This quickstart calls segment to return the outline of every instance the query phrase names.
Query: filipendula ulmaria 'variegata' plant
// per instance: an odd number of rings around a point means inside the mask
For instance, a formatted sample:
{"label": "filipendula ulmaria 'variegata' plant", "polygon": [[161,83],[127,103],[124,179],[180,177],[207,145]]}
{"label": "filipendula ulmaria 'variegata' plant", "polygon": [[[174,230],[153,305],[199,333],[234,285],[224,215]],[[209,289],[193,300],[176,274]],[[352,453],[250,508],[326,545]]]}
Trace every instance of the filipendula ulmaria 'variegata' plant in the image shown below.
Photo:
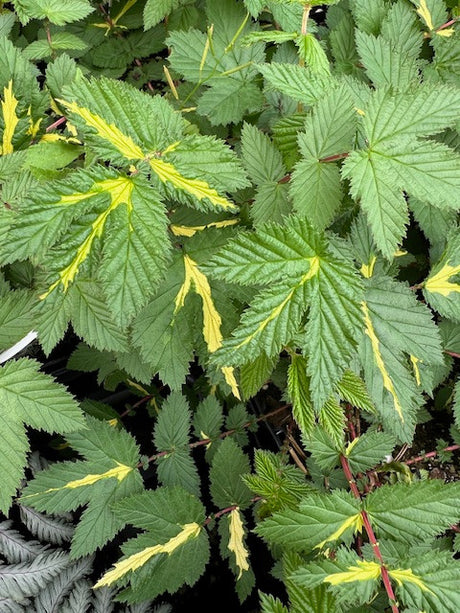
{"label": "filipendula ulmaria 'variegata' plant", "polygon": [[[116,598],[133,604],[194,584],[205,571],[210,555],[210,537],[217,522],[221,557],[228,560],[241,603],[258,587],[244,535],[251,529],[270,547],[286,598],[259,593],[262,612],[458,611],[460,572],[448,531],[460,520],[459,484],[420,478],[402,460],[429,408],[443,401],[453,418],[454,443],[460,421],[460,392],[455,361],[460,353],[460,243],[457,218],[460,205],[458,6],[442,0],[338,0],[325,3],[294,0],[133,0],[114,2],[16,0],[0,10],[0,239],[0,350],[5,350],[35,329],[41,351],[48,356],[70,328],[82,341],[69,360],[69,369],[95,371],[107,390],[124,383],[148,405],[153,431],[147,457],[116,411],[91,400],[80,404],[30,357],[7,361],[0,369],[1,467],[0,509],[7,514],[20,486],[29,449],[26,426],[64,437],[67,455],[30,479],[19,502],[45,513],[79,512],[70,548],[70,561],[95,554],[130,524],[137,534],[122,544],[122,557],[95,582],[94,588],[120,588]],[[247,449],[256,421],[248,403],[268,382],[279,389],[289,424],[285,444],[280,450]],[[191,396],[187,384],[192,362],[201,370],[202,389]],[[193,449],[206,447],[205,469],[198,469]],[[321,3],[324,19],[313,19]]]}

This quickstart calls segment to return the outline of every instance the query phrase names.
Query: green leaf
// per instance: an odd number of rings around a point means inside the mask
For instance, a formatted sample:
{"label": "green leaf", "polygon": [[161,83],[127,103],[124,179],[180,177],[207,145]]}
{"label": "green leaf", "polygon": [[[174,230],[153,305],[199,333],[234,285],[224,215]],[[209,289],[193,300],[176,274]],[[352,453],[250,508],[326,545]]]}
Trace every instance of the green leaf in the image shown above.
{"label": "green leaf", "polygon": [[342,193],[339,170],[334,162],[334,156],[346,155],[351,147],[357,124],[353,101],[344,86],[333,90],[320,101],[305,121],[305,132],[300,134],[298,138],[302,159],[295,167],[290,186],[290,194],[293,200],[294,209],[299,213],[307,216],[313,225],[321,229],[327,226],[334,216],[341,203]]}
{"label": "green leaf", "polygon": [[460,241],[459,237],[453,234],[448,241],[446,248],[439,261],[433,266],[431,271],[424,283],[423,293],[428,303],[442,315],[455,321],[460,323],[460,283],[457,282],[460,271]]}
{"label": "green leaf", "polygon": [[293,416],[303,435],[308,435],[312,433],[315,425],[315,414],[310,395],[310,382],[307,373],[307,361],[301,355],[293,354],[291,360],[288,371],[288,385],[287,389],[292,405],[292,410]]}
{"label": "green leaf", "polygon": [[230,437],[226,437],[219,446],[214,456],[210,472],[211,494],[214,504],[219,508],[224,508],[235,505],[243,509],[249,506],[251,498],[251,493],[241,478],[241,476],[249,472],[249,460],[239,446]]}
{"label": "green leaf", "polygon": [[[362,289],[353,265],[327,248],[325,239],[311,229],[305,219],[292,216],[284,228],[273,224],[251,234],[242,234],[232,241],[211,260],[208,271],[227,280],[242,283],[270,283],[269,287],[258,294],[248,310],[244,312],[240,324],[216,355],[219,363],[244,363],[263,353],[270,357],[278,353],[283,345],[289,342],[299,327],[305,307],[309,304],[308,331],[304,338],[304,348],[309,358],[307,374],[311,377],[312,400],[317,408],[327,400],[333,386],[340,378],[355,347],[356,337],[361,326],[359,298]],[[291,281],[284,281],[287,275]],[[278,278],[283,281],[273,283]]]}
{"label": "green leaf", "polygon": [[197,498],[180,488],[171,488],[161,487],[120,500],[114,507],[114,512],[119,522],[125,522],[127,517],[132,525],[146,532],[126,542],[122,547],[124,557],[96,583],[96,588],[115,583],[125,585],[129,581],[132,587],[120,593],[117,599],[129,602],[152,599],[165,591],[176,592],[183,583],[193,586],[202,574],[209,558],[209,549],[208,538],[202,526],[205,519],[205,509]]}
{"label": "green leaf", "polygon": [[343,377],[336,385],[336,389],[338,394],[341,399],[355,407],[359,408],[370,413],[375,413],[375,409],[365,384],[363,380],[351,370],[345,370]]}
{"label": "green leaf", "polygon": [[279,152],[268,136],[262,132],[255,126],[245,123],[242,132],[241,137],[242,157],[243,163],[252,181],[259,186],[267,183],[280,181],[286,175],[286,170]]}
{"label": "green leaf", "polygon": [[418,25],[416,15],[409,5],[403,1],[398,1],[388,8],[381,24],[381,35],[391,46],[402,53],[418,57],[423,41],[423,36]]}
{"label": "green leaf", "polygon": [[457,103],[458,95],[457,89],[441,84],[424,83],[411,92],[398,93],[392,96],[387,90],[376,90],[369,100],[363,120],[363,125],[368,139],[372,148],[383,142],[387,142],[402,136],[414,135],[418,137],[432,135],[455,123],[459,116]]}
{"label": "green leaf", "polygon": [[369,78],[376,87],[391,87],[402,90],[407,89],[410,84],[418,81],[418,64],[415,58],[409,54],[404,54],[400,51],[394,50],[388,42],[381,36],[375,37],[358,30],[355,32],[357,48],[358,52]]}
{"label": "green leaf", "polygon": [[39,365],[34,360],[24,359],[12,361],[0,368],[0,419],[2,424],[3,442],[0,452],[0,462],[4,468],[1,479],[0,508],[6,514],[24,473],[28,448],[25,424],[50,433],[65,433],[80,429],[85,426],[82,414],[76,402],[63,386],[55,382],[49,375],[39,372]]}
{"label": "green leaf", "polygon": [[259,515],[263,516],[285,508],[295,508],[302,498],[312,491],[302,472],[296,467],[288,465],[279,454],[262,450],[256,450],[254,457],[254,467],[255,473],[243,476],[243,480],[252,491],[263,498],[261,505],[264,510],[259,510]]}
{"label": "green leaf", "polygon": [[391,454],[396,443],[394,437],[384,432],[366,432],[358,437],[351,443],[347,447],[345,452],[349,462],[352,473],[363,472],[369,469],[384,461],[386,457]]}
{"label": "green leaf", "polygon": [[309,105],[313,105],[318,102],[328,89],[330,81],[325,77],[321,75],[315,75],[307,69],[293,64],[274,63],[272,64],[263,64],[258,67],[263,76],[271,87],[289,96],[299,102]]}
{"label": "green leaf", "polygon": [[197,469],[193,460],[189,446],[190,439],[191,415],[188,405],[184,397],[178,392],[172,392],[163,404],[154,429],[154,443],[158,453],[156,461],[159,481],[164,485],[172,487],[179,486],[198,497],[200,493],[200,484]]}
{"label": "green leaf", "polygon": [[78,557],[93,552],[115,536],[126,523],[115,516],[110,509],[111,504],[142,489],[142,480],[137,469],[139,461],[139,449],[133,438],[126,431],[118,430],[107,422],[88,416],[86,421],[89,428],[81,433],[73,433],[66,436],[69,443],[85,460],[60,462],[41,472],[29,483],[22,493],[21,502],[38,510],[53,513],[72,510],[84,505],[86,507],[76,528],[71,547],[72,557]]}
{"label": "green leaf", "polygon": [[144,7],[144,29],[147,30],[158,24],[162,20],[182,3],[184,3],[184,0],[147,0],[147,1]]}
{"label": "green leaf", "polygon": [[383,20],[387,14],[388,8],[384,0],[374,0],[373,2],[369,2],[369,0],[355,0],[351,8],[356,24],[360,31],[362,31],[368,34],[378,35]]}
{"label": "green leaf", "polygon": [[351,180],[351,193],[354,199],[359,199],[360,205],[366,214],[376,244],[386,258],[390,260],[404,237],[409,220],[407,205],[401,190],[395,184],[391,166],[388,160],[370,151],[361,150],[351,152],[343,166],[342,176]]}
{"label": "green leaf", "polygon": [[348,540],[353,533],[361,529],[360,503],[348,492],[338,490],[331,494],[318,494],[306,497],[300,502],[298,511],[287,509],[276,513],[270,518],[258,525],[256,529],[257,534],[272,543],[281,545],[288,550],[302,552],[310,551],[315,548],[322,547],[329,542]]}
{"label": "green leaf", "polygon": [[403,567],[390,572],[390,578],[397,582],[396,594],[406,606],[413,606],[420,610],[445,611],[449,613],[456,613],[460,604],[460,600],[458,592],[454,587],[460,579],[460,565],[457,560],[453,559],[450,553],[437,551],[435,556],[431,553],[409,559],[404,561]]}
{"label": "green leaf", "polygon": [[380,536],[398,540],[412,544],[418,541],[422,542],[441,533],[460,519],[460,510],[458,506],[458,498],[460,490],[460,483],[445,483],[439,480],[416,481],[410,484],[402,483],[382,486],[367,496],[365,504],[366,509],[373,526]]}
{"label": "green leaf", "polygon": [[362,360],[367,387],[386,428],[396,436],[409,441],[413,435],[416,412],[421,403],[421,390],[418,384],[416,373],[407,365],[410,355],[413,364],[419,360],[429,364],[439,364],[442,360],[439,332],[432,319],[431,312],[413,296],[409,289],[402,284],[383,277],[371,282],[362,307],[364,315],[366,333],[362,343]]}
{"label": "green leaf", "polygon": [[52,23],[59,25],[64,25],[84,18],[95,10],[87,0],[15,0],[15,7],[21,11],[19,15],[23,24],[26,24],[31,18],[38,19],[47,19]]}
{"label": "green leaf", "polygon": [[34,323],[32,312],[32,308],[36,301],[33,293],[27,290],[17,290],[0,297],[0,350],[6,349],[13,345],[17,342],[33,329]]}

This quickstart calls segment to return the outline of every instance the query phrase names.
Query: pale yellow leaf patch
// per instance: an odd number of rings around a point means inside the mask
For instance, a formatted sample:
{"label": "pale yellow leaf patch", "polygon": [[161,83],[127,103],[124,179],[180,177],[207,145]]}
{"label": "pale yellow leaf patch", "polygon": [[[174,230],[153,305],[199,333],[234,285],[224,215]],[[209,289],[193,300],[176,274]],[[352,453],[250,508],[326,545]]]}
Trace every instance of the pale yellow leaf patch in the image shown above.
{"label": "pale yellow leaf patch", "polygon": [[104,586],[108,586],[114,583],[129,572],[134,571],[144,565],[154,556],[163,553],[170,555],[177,549],[183,545],[191,538],[196,538],[199,534],[201,530],[201,526],[194,522],[189,524],[184,525],[179,533],[164,544],[159,544],[145,549],[128,557],[115,564],[112,570],[108,571],[95,585],[94,588],[98,588]]}
{"label": "pale yellow leaf patch", "polygon": [[[207,345],[209,352],[213,353],[222,345],[223,337],[221,330],[222,319],[214,304],[208,279],[199,269],[197,264],[189,255],[184,255],[185,279],[175,299],[175,315],[184,305],[185,299],[193,285],[196,292],[202,299],[203,325],[203,336]],[[234,375],[234,369],[231,367],[223,367],[222,370],[226,381],[232,390],[233,395],[238,399],[241,399],[236,379]]]}
{"label": "pale yellow leaf patch", "polygon": [[418,363],[420,360],[416,357],[412,355],[410,355],[410,361],[411,361],[417,385],[420,386],[421,384],[420,370],[419,369]]}
{"label": "pale yellow leaf patch", "polygon": [[180,174],[176,168],[172,164],[159,159],[150,159],[149,162],[152,169],[163,183],[169,182],[175,187],[192,195],[200,201],[207,198],[214,206],[229,210],[236,211],[238,209],[234,203],[222,196],[220,196],[216,190],[210,187],[208,183],[199,179],[189,179]]}
{"label": "pale yellow leaf patch", "polygon": [[39,118],[35,123],[33,120],[32,116],[32,112],[31,105],[30,107],[29,105],[27,114],[29,118],[29,127],[27,131],[27,134],[31,135],[32,139],[33,137],[34,139],[37,134],[40,127],[41,121],[42,123],[42,118]]}
{"label": "pale yellow leaf patch", "polygon": [[102,473],[94,474],[89,474],[82,478],[71,481],[60,487],[54,488],[50,488],[44,491],[24,496],[21,499],[31,498],[35,496],[68,489],[75,489],[86,486],[93,485],[99,481],[111,478],[115,478],[120,482],[124,480],[130,472],[132,472],[133,468],[116,462],[117,466]]}
{"label": "pale yellow leaf patch", "polygon": [[422,591],[429,592],[434,595],[434,593],[424,582],[419,576],[415,575],[411,569],[396,569],[394,570],[388,570],[388,574],[401,586],[405,583],[411,583],[419,587]]}
{"label": "pale yellow leaf patch", "polygon": [[451,36],[454,34],[455,30],[454,28],[443,28],[445,29],[437,30],[436,29],[436,33],[437,35],[442,37],[446,37],[446,38]]}
{"label": "pale yellow leaf patch", "polygon": [[339,539],[346,530],[353,528],[354,533],[362,531],[363,523],[361,512],[356,514],[350,517],[345,520],[342,524],[335,532],[325,539],[322,542],[315,546],[315,548],[321,548],[327,543]]}
{"label": "pale yellow leaf patch", "polygon": [[19,120],[16,114],[16,110],[18,103],[18,101],[13,93],[13,85],[12,80],[10,80],[7,87],[4,87],[3,96],[3,100],[1,104],[3,117],[4,127],[2,142],[1,153],[3,155],[9,154],[13,152],[12,140]]}
{"label": "pale yellow leaf patch", "polygon": [[239,223],[240,219],[238,218],[233,218],[231,219],[213,222],[205,225],[195,226],[191,226],[171,225],[170,228],[172,232],[175,236],[184,236],[189,237],[194,236],[197,232],[205,230],[209,228],[221,228],[235,225]]}
{"label": "pale yellow leaf patch", "polygon": [[433,276],[428,278],[423,286],[431,293],[436,293],[446,297],[451,293],[460,292],[460,284],[449,282],[451,277],[460,273],[460,264],[453,266],[449,264],[445,264],[438,273]]}
{"label": "pale yellow leaf patch", "polygon": [[202,299],[203,321],[203,335],[209,350],[211,353],[217,350],[221,346],[223,337],[220,329],[222,321],[220,315],[215,307],[211,294],[211,290],[208,279],[199,269],[197,263],[188,256],[184,254],[185,276],[184,284],[175,299],[176,311],[184,304],[185,297],[189,291],[192,284],[196,292]]}
{"label": "pale yellow leaf patch", "polygon": [[361,267],[360,271],[362,275],[366,278],[368,278],[372,277],[374,270],[375,265],[377,258],[374,254],[370,259],[369,263],[367,264],[363,264]]}
{"label": "pale yellow leaf patch", "polygon": [[345,449],[345,455],[348,456],[349,456],[351,452],[356,445],[357,443],[360,439],[360,437],[357,437],[354,439],[349,443],[347,445]]}
{"label": "pale yellow leaf patch", "polygon": [[231,389],[234,396],[239,400],[241,400],[241,396],[239,390],[237,380],[236,380],[233,367],[222,367],[221,370],[224,375],[225,380]]}
{"label": "pale yellow leaf patch", "polygon": [[324,581],[332,585],[338,585],[358,581],[366,581],[375,580],[380,577],[381,567],[378,563],[358,560],[357,561],[355,566],[349,566],[347,571],[338,573],[334,573],[325,577]]}
{"label": "pale yellow leaf patch", "polygon": [[417,12],[425,23],[430,31],[434,29],[434,28],[431,15],[425,0],[419,0],[419,7],[416,12]]}
{"label": "pale yellow leaf patch", "polygon": [[101,138],[107,141],[111,144],[126,158],[130,160],[136,160],[145,158],[144,153],[141,148],[137,145],[131,137],[125,134],[116,126],[107,122],[101,117],[84,107],[80,107],[76,102],[68,102],[61,99],[56,100],[71,112],[81,117],[86,124],[96,130],[96,134]]}
{"label": "pale yellow leaf patch", "polygon": [[95,239],[101,236],[108,216],[116,208],[121,204],[126,204],[128,208],[128,212],[132,210],[132,197],[133,183],[130,178],[121,176],[114,179],[109,179],[97,182],[92,186],[88,192],[79,192],[62,196],[57,205],[69,205],[76,204],[81,201],[102,193],[109,193],[111,201],[107,209],[98,215],[98,216],[92,224],[90,232],[77,250],[75,256],[70,264],[60,271],[58,280],[51,285],[47,292],[41,295],[39,299],[44,299],[61,283],[66,292],[69,285],[75,278],[81,265],[85,261],[89,254],[93,243]]}
{"label": "pale yellow leaf patch", "polygon": [[374,356],[377,366],[382,376],[384,388],[389,392],[393,399],[393,404],[402,422],[404,422],[403,411],[393,383],[386,368],[385,364],[380,351],[380,344],[372,323],[367,305],[365,302],[361,302],[361,306],[364,316],[364,320],[366,328],[365,331],[371,342]]}
{"label": "pale yellow leaf patch", "polygon": [[244,528],[240,513],[238,506],[230,512],[229,525],[230,538],[228,544],[228,549],[234,553],[237,565],[239,569],[238,579],[241,578],[243,571],[249,570],[249,565],[248,560],[249,554],[244,545],[243,539],[244,537]]}

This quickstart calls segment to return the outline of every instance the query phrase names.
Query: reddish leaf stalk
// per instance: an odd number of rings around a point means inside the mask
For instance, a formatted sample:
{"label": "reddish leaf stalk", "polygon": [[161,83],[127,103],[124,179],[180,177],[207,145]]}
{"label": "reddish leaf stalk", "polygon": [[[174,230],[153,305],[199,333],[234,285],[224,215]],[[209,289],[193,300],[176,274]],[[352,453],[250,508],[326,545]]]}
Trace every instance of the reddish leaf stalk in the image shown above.
{"label": "reddish leaf stalk", "polygon": [[[376,538],[368,516],[365,510],[361,510],[362,521],[370,542],[373,548],[374,553],[380,564],[382,580],[390,602],[392,613],[399,613],[399,610],[389,575],[386,567]],[[340,457],[343,470],[353,494],[357,499],[362,500],[352,473],[347,459],[343,454]]]}
{"label": "reddish leaf stalk", "polygon": [[438,27],[435,31],[438,32],[450,26],[455,24],[458,20],[458,18],[454,18],[449,21],[445,23]]}
{"label": "reddish leaf stalk", "polygon": [[[406,465],[410,465],[424,460],[431,457],[435,457],[440,452],[436,451],[432,451],[422,455],[415,457],[417,458],[412,458],[404,462]],[[460,449],[460,445],[454,444],[443,449],[442,452],[448,452],[455,451]]]}

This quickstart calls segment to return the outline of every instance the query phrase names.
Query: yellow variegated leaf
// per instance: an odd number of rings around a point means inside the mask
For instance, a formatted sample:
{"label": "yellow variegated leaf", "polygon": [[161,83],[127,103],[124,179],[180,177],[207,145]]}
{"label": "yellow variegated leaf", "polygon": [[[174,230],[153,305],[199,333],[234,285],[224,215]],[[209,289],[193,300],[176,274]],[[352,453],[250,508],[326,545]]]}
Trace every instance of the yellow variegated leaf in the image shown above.
{"label": "yellow variegated leaf", "polygon": [[370,259],[370,260],[368,264],[364,264],[362,265],[360,270],[362,275],[366,278],[370,278],[373,274],[374,269],[377,257],[374,254]]}
{"label": "yellow variegated leaf", "polygon": [[120,482],[124,480],[133,469],[133,468],[122,464],[116,461],[116,466],[102,473],[96,474],[89,474],[82,478],[71,481],[60,487],[47,489],[43,492],[23,496],[22,499],[33,498],[34,496],[46,494],[51,492],[69,489],[75,489],[81,487],[92,485],[104,479],[115,478]]}
{"label": "yellow variegated leaf", "polygon": [[375,580],[380,577],[381,569],[380,565],[374,562],[358,560],[357,559],[356,566],[349,566],[347,571],[338,573],[334,573],[325,577],[324,581],[332,585],[338,585],[358,581],[364,581]]}
{"label": "yellow variegated leaf", "polygon": [[241,396],[239,390],[237,380],[236,380],[233,367],[227,367],[222,367],[221,370],[224,375],[225,380],[231,389],[234,396],[239,400],[241,400]]}
{"label": "yellow variegated leaf", "polygon": [[420,386],[421,384],[420,370],[419,369],[418,363],[420,360],[416,357],[412,355],[410,355],[410,360],[412,364],[415,378],[416,380],[417,385]]}
{"label": "yellow variegated leaf", "polygon": [[322,548],[327,542],[334,541],[340,538],[342,534],[350,528],[353,528],[353,532],[361,532],[363,525],[363,521],[361,513],[358,513],[355,515],[347,518],[342,524],[336,531],[321,542],[314,548]]}
{"label": "yellow variegated leaf", "polygon": [[[222,345],[223,337],[221,330],[221,317],[214,304],[208,279],[199,269],[197,263],[187,255],[184,255],[185,279],[175,299],[175,314],[184,306],[185,299],[193,285],[196,292],[202,299],[203,325],[203,335],[210,353],[214,352]],[[241,399],[236,379],[234,375],[234,369],[231,367],[223,367],[222,370],[227,384],[231,387],[233,395],[237,398]]]}
{"label": "yellow variegated leaf", "polygon": [[13,148],[12,141],[15,129],[19,121],[16,112],[18,101],[14,96],[12,86],[14,85],[10,79],[8,86],[4,88],[3,96],[3,100],[1,104],[4,123],[4,128],[2,142],[1,154],[5,155],[13,152]]}
{"label": "yellow variegated leaf", "polygon": [[320,268],[320,258],[316,256],[308,259],[310,263],[310,268],[296,285],[291,290],[286,297],[277,307],[273,309],[269,316],[264,320],[260,324],[256,330],[242,341],[236,348],[237,349],[247,344],[262,332],[270,322],[277,318],[292,298],[297,290],[305,283],[316,275]]}
{"label": "yellow variegated leaf", "polygon": [[411,569],[396,569],[392,570],[388,570],[388,573],[392,579],[394,579],[399,585],[403,585],[405,583],[411,583],[419,587],[422,591],[429,592],[434,595],[434,593],[424,582],[419,576],[415,575]]}
{"label": "yellow variegated leaf", "polygon": [[240,219],[238,218],[231,219],[209,223],[209,224],[197,226],[191,226],[171,225],[170,228],[175,236],[184,236],[189,237],[193,236],[198,232],[212,227],[219,228],[231,226],[239,223]]}
{"label": "yellow variegated leaf", "polygon": [[450,282],[450,278],[460,273],[460,264],[453,266],[446,264],[441,268],[441,270],[431,277],[426,280],[424,286],[431,293],[435,293],[446,296],[453,292],[460,292],[460,284]]}
{"label": "yellow variegated leaf", "polygon": [[215,206],[228,210],[235,211],[239,209],[230,201],[224,197],[219,195],[217,191],[209,186],[207,182],[197,179],[190,179],[182,176],[172,164],[159,159],[150,159],[149,162],[152,169],[163,183],[169,182],[176,188],[184,191],[194,196],[200,201],[207,199]]}
{"label": "yellow variegated leaf", "polygon": [[84,107],[80,107],[76,102],[68,102],[64,100],[58,99],[58,102],[71,112],[79,116],[89,126],[95,129],[98,136],[113,145],[123,156],[129,160],[139,160],[145,157],[144,153],[140,147],[135,143],[131,137],[123,133],[113,124],[107,123],[103,118]]}
{"label": "yellow variegated leaf", "polygon": [[111,585],[126,574],[139,568],[148,562],[154,556],[162,553],[171,554],[191,538],[196,538],[201,530],[201,526],[194,522],[183,526],[181,531],[164,544],[161,544],[149,547],[122,560],[114,565],[113,569],[109,571],[95,584],[94,588]]}
{"label": "yellow variegated leaf", "polygon": [[228,549],[234,553],[237,565],[239,569],[238,579],[241,578],[243,571],[249,570],[248,558],[249,554],[244,545],[243,539],[244,537],[244,528],[240,513],[238,506],[230,512],[229,525],[230,537],[228,545]]}
{"label": "yellow variegated leaf", "polygon": [[425,0],[420,0],[418,1],[419,7],[416,12],[418,13],[427,26],[429,30],[433,30],[434,28],[432,20],[432,17]]}
{"label": "yellow variegated leaf", "polygon": [[378,368],[382,376],[384,388],[389,392],[392,397],[394,406],[402,422],[404,422],[403,412],[401,404],[390,376],[387,370],[380,351],[380,345],[379,340],[375,332],[370,316],[367,304],[363,301],[361,305],[364,316],[365,327],[365,331],[371,342],[374,357]]}
{"label": "yellow variegated leaf", "polygon": [[98,215],[98,216],[92,224],[90,232],[83,242],[78,248],[72,262],[59,272],[59,279],[51,285],[47,292],[39,296],[42,299],[46,298],[61,282],[65,292],[69,285],[75,278],[81,265],[89,255],[94,240],[102,234],[107,218],[111,212],[121,204],[126,204],[130,212],[132,209],[132,199],[133,181],[127,177],[120,176],[116,178],[103,180],[95,183],[88,192],[79,192],[62,196],[57,205],[71,205],[103,193],[109,193],[111,201],[107,209]]}
{"label": "yellow variegated leaf", "polygon": [[176,312],[183,306],[185,298],[191,288],[192,284],[197,294],[201,297],[203,306],[203,319],[204,323],[203,336],[211,353],[215,351],[221,346],[223,337],[220,328],[222,320],[220,315],[215,307],[211,293],[211,289],[207,277],[200,271],[196,262],[187,255],[184,256],[185,274],[185,280],[175,300]]}

